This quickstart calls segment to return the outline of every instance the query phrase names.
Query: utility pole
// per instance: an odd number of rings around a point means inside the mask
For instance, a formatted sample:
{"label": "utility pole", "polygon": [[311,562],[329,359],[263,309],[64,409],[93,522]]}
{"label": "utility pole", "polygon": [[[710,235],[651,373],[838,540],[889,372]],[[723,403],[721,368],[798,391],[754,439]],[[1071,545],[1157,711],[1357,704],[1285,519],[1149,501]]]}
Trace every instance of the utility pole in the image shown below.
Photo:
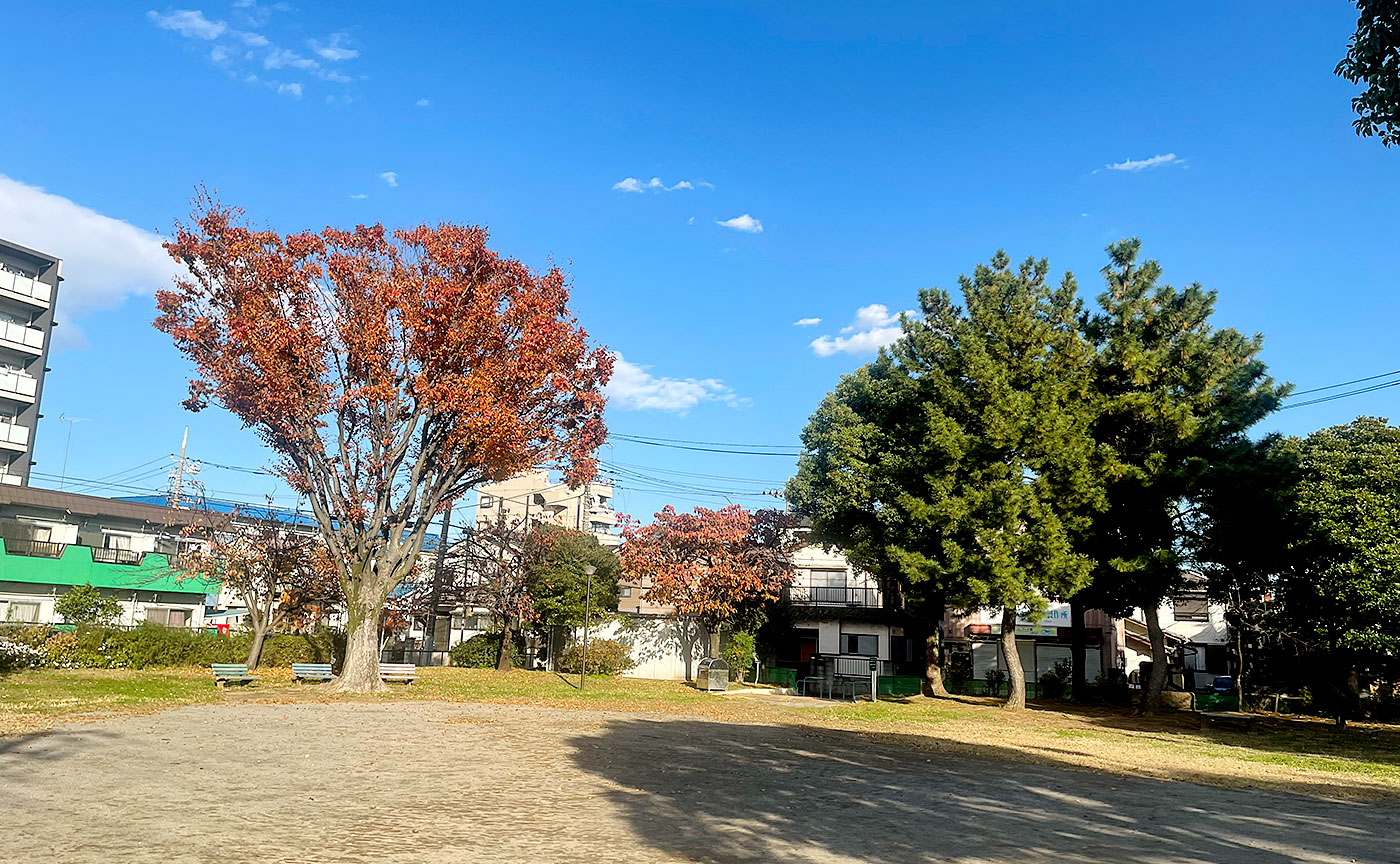
{"label": "utility pole", "polygon": [[176,467],[174,482],[168,501],[169,506],[179,510],[182,503],[185,462],[188,437],[188,426],[185,426],[178,461]]}
{"label": "utility pole", "polygon": [[592,578],[596,571],[595,565],[588,564],[583,568],[587,578],[585,616],[583,624],[580,682],[579,688],[581,692],[585,689],[586,677],[586,656],[588,645],[588,636],[589,620],[591,616],[591,588]]}
{"label": "utility pole", "polygon": [[[435,649],[435,636],[437,624],[437,609],[439,605],[451,514],[455,502],[449,501],[443,513],[442,524],[435,558],[433,584],[431,589],[425,637],[424,651],[420,651],[420,666],[422,664],[423,655],[426,651],[430,666],[432,653]],[[449,616],[449,643],[451,625]]]}
{"label": "utility pole", "polygon": [[66,482],[66,468],[74,423],[79,422],[88,422],[86,418],[69,417],[65,414],[60,414],[60,420],[68,423],[69,427],[65,447],[63,463],[61,471],[60,486],[60,491],[64,490]]}

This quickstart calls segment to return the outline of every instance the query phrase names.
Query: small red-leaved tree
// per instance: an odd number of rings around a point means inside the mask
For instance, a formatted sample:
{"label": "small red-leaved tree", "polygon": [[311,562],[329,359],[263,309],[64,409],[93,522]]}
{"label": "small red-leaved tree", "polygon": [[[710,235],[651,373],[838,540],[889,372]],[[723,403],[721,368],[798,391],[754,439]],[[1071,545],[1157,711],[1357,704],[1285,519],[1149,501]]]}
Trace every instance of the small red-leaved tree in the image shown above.
{"label": "small red-leaved tree", "polygon": [[260,512],[255,508],[247,512],[220,513],[207,510],[196,511],[181,532],[204,541],[173,559],[172,565],[181,580],[191,577],[220,583],[244,606],[253,637],[246,662],[249,669],[257,669],[266,636],[288,627],[301,628],[312,625],[340,601],[340,587],[320,537],[308,534],[274,515],[272,511]]}
{"label": "small red-leaved tree", "polygon": [[709,657],[719,657],[721,631],[746,602],[777,599],[792,580],[791,552],[797,547],[794,518],[780,511],[766,510],[751,512],[734,505],[717,510],[696,508],[693,513],[679,513],[668,505],[646,526],[628,522],[623,531],[622,566],[626,577],[635,581],[649,576],[652,583],[645,596],[650,602],[672,606],[678,619],[702,624],[710,637]]}
{"label": "small red-leaved tree", "polygon": [[380,689],[378,623],[386,598],[413,566],[435,513],[480,481],[499,480],[541,463],[555,463],[576,483],[596,474],[594,454],[605,438],[603,386],[611,375],[612,355],[589,346],[587,335],[569,311],[566,278],[557,268],[541,274],[488,250],[485,230],[448,224],[389,232],[379,225],[283,235],[245,226],[241,211],[218,204],[201,190],[192,219],[165,248],[190,271],[169,290],[159,291],[157,326],[198,368],[185,406],[197,411],[212,401],[228,409],[282,457],[274,468],[294,489],[308,498],[344,591],[347,615],[347,654],[335,691],[364,692]]}

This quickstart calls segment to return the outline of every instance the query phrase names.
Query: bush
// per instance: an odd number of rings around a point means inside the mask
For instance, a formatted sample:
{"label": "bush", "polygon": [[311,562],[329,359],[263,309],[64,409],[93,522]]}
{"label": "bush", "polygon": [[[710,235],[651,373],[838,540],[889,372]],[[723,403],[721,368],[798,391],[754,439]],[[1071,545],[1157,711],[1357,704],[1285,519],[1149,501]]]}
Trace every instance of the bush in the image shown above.
{"label": "bush", "polygon": [[[591,639],[588,644],[587,659],[587,669],[589,673],[601,675],[616,675],[636,667],[629,646],[619,641],[607,639]],[[581,645],[575,642],[564,649],[559,658],[559,669],[565,673],[579,673],[581,669],[580,659],[582,654]]]}
{"label": "bush", "polygon": [[0,674],[6,674],[17,670],[35,668],[44,664],[46,655],[40,650],[20,642],[14,642],[4,638],[0,638]]}
{"label": "bush", "polygon": [[1132,695],[1125,671],[1118,669],[1111,669],[1108,673],[1101,675],[1091,684],[1087,685],[1088,697],[1090,701],[1099,702],[1125,707],[1132,703]]}
{"label": "bush", "polygon": [[1064,698],[1070,688],[1070,683],[1072,676],[1072,665],[1070,660],[1062,659],[1056,662],[1050,670],[1041,674],[1038,679],[1038,696],[1042,698],[1059,700]]}
{"label": "bush", "polygon": [[98,590],[89,583],[79,586],[74,586],[55,601],[55,612],[63,617],[65,623],[80,624],[88,623],[109,624],[118,621],[121,616],[121,607],[116,599],[102,596]]}
{"label": "bush", "polygon": [[986,691],[988,695],[996,696],[1000,695],[1001,689],[1008,681],[1009,677],[1005,671],[995,668],[991,668],[985,673]]}
{"label": "bush", "polygon": [[753,669],[754,663],[755,638],[752,634],[742,631],[736,631],[729,634],[725,644],[721,651],[722,658],[729,667],[731,680],[742,680]]}
{"label": "bush", "polygon": [[[449,652],[449,658],[452,666],[472,668],[496,668],[499,658],[502,637],[501,633],[484,633],[476,635],[452,648]],[[523,638],[517,638],[512,649],[512,666],[523,667],[525,663],[523,652]]]}
{"label": "bush", "polygon": [[[206,666],[216,662],[241,663],[246,661],[253,636],[246,631],[229,635],[211,632],[144,624],[129,630],[107,628],[94,625],[80,625],[71,632],[58,631],[42,626],[6,630],[10,642],[40,650],[42,665],[58,668],[100,668],[141,669],[157,667]],[[336,662],[344,653],[344,632],[323,627],[308,633],[287,633],[270,635],[264,642],[260,664],[267,667],[288,666],[294,662]]]}

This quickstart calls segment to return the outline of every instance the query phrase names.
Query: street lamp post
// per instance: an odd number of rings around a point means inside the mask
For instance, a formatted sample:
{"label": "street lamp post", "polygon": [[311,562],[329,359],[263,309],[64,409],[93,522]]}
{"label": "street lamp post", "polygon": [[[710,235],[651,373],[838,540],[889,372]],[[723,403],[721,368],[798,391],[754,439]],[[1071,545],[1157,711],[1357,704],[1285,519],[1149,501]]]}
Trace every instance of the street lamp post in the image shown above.
{"label": "street lamp post", "polygon": [[579,688],[581,692],[584,690],[586,681],[586,658],[588,643],[588,634],[589,620],[591,616],[591,586],[592,578],[596,571],[596,567],[590,564],[583,567],[584,571],[587,577],[585,615],[583,626],[580,681]]}

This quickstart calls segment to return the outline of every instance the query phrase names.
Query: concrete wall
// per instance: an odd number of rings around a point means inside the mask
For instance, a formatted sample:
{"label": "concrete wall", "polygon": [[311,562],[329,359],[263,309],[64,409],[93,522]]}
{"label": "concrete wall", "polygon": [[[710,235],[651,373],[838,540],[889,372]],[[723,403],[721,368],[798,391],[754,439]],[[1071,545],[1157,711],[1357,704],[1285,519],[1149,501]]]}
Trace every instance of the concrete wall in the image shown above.
{"label": "concrete wall", "polygon": [[636,667],[623,674],[628,677],[670,680],[686,680],[685,656],[688,648],[692,671],[704,657],[708,641],[703,629],[696,627],[688,634],[686,625],[668,618],[645,616],[622,616],[602,626],[590,629],[590,639],[596,638],[611,639],[629,645]]}

